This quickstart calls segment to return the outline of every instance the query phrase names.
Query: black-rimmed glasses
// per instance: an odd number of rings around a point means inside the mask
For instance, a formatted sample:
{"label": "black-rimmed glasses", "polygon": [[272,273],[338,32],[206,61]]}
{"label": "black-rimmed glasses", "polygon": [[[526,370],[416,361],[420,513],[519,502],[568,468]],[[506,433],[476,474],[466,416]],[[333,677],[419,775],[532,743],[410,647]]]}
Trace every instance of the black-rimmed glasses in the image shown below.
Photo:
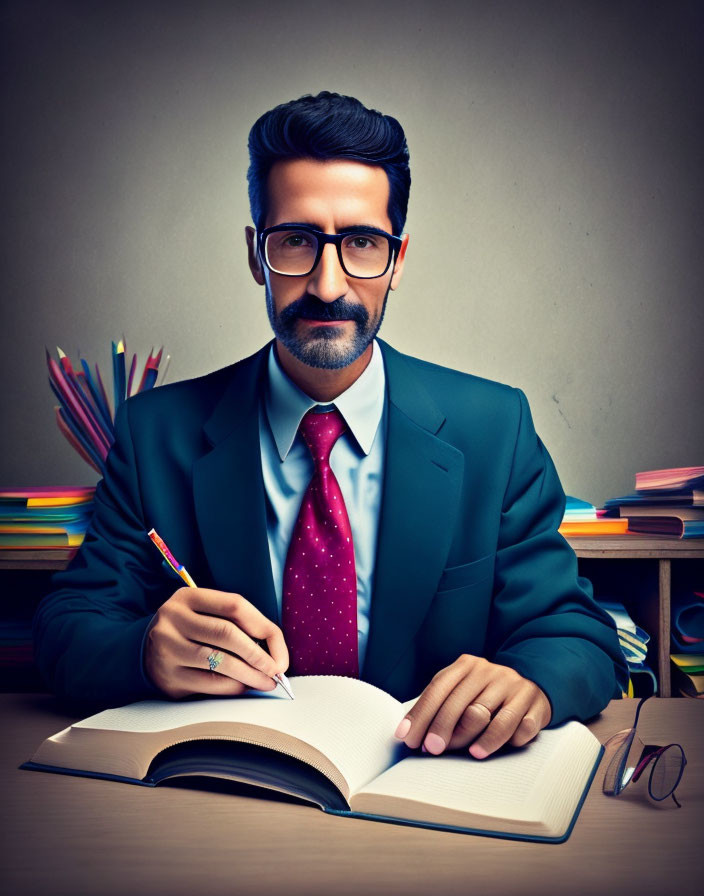
{"label": "black-rimmed glasses", "polygon": [[341,267],[348,276],[361,279],[373,279],[383,276],[402,245],[402,239],[374,228],[355,228],[336,234],[328,234],[310,227],[284,224],[263,229],[257,236],[259,255],[272,272],[286,276],[308,276],[318,264],[326,244],[333,243],[336,247]]}
{"label": "black-rimmed glasses", "polygon": [[665,746],[645,745],[635,733],[642,705],[650,697],[644,697],[638,703],[633,727],[619,732],[611,737],[604,746],[615,750],[606,771],[603,784],[603,793],[610,796],[618,796],[630,782],[636,783],[649,768],[648,791],[651,798],[656,801],[662,801],[671,795],[678,808],[681,807],[674,793],[680,782],[686,763],[685,753],[679,744],[669,744]]}

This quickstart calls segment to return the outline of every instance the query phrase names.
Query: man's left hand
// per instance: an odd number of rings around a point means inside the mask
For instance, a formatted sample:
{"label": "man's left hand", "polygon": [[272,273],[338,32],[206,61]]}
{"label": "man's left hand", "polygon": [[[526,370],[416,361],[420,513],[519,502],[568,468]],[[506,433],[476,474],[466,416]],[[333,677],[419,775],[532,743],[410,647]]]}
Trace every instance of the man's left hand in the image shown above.
{"label": "man's left hand", "polygon": [[398,726],[396,736],[412,748],[424,746],[427,752],[437,755],[448,749],[462,748],[470,744],[469,753],[477,759],[483,759],[508,742],[513,746],[522,746],[530,741],[551,721],[551,706],[544,692],[534,683],[524,678],[512,668],[492,663],[483,658],[464,654],[449,666],[439,671]]}

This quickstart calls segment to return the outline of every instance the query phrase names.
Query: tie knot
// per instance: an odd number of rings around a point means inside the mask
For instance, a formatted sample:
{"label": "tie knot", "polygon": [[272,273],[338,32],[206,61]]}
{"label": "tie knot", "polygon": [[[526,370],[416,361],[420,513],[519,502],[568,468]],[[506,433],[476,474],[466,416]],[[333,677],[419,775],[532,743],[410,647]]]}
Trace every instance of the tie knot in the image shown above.
{"label": "tie knot", "polygon": [[299,430],[310,451],[316,466],[321,462],[328,462],[332,448],[339,437],[348,428],[338,409],[323,413],[317,413],[312,409],[305,414],[300,423]]}

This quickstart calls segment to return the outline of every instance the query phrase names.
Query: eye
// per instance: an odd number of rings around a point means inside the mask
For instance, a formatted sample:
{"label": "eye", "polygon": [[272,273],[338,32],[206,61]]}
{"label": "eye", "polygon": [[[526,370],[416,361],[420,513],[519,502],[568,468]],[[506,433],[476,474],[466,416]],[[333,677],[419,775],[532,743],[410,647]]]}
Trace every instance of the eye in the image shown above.
{"label": "eye", "polygon": [[377,248],[378,242],[378,238],[371,234],[356,234],[350,236],[345,242],[345,247],[349,249],[358,250],[365,250]]}
{"label": "eye", "polygon": [[311,238],[306,234],[302,232],[291,232],[282,234],[281,245],[288,248],[299,248],[311,246]]}

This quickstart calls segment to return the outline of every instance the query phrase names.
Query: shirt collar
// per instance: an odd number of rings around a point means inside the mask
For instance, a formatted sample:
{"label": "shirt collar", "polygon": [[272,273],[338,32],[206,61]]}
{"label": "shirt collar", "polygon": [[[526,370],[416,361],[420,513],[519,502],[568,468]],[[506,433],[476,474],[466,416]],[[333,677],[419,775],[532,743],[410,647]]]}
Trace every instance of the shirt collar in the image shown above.
{"label": "shirt collar", "polygon": [[[332,402],[342,415],[349,428],[365,455],[369,454],[382,416],[385,391],[385,375],[381,349],[375,339],[370,362],[358,379]],[[285,460],[296,436],[301,419],[308,410],[318,405],[324,406],[331,403],[320,403],[299,389],[281,368],[272,342],[269,354],[265,398],[266,413],[281,461]]]}

